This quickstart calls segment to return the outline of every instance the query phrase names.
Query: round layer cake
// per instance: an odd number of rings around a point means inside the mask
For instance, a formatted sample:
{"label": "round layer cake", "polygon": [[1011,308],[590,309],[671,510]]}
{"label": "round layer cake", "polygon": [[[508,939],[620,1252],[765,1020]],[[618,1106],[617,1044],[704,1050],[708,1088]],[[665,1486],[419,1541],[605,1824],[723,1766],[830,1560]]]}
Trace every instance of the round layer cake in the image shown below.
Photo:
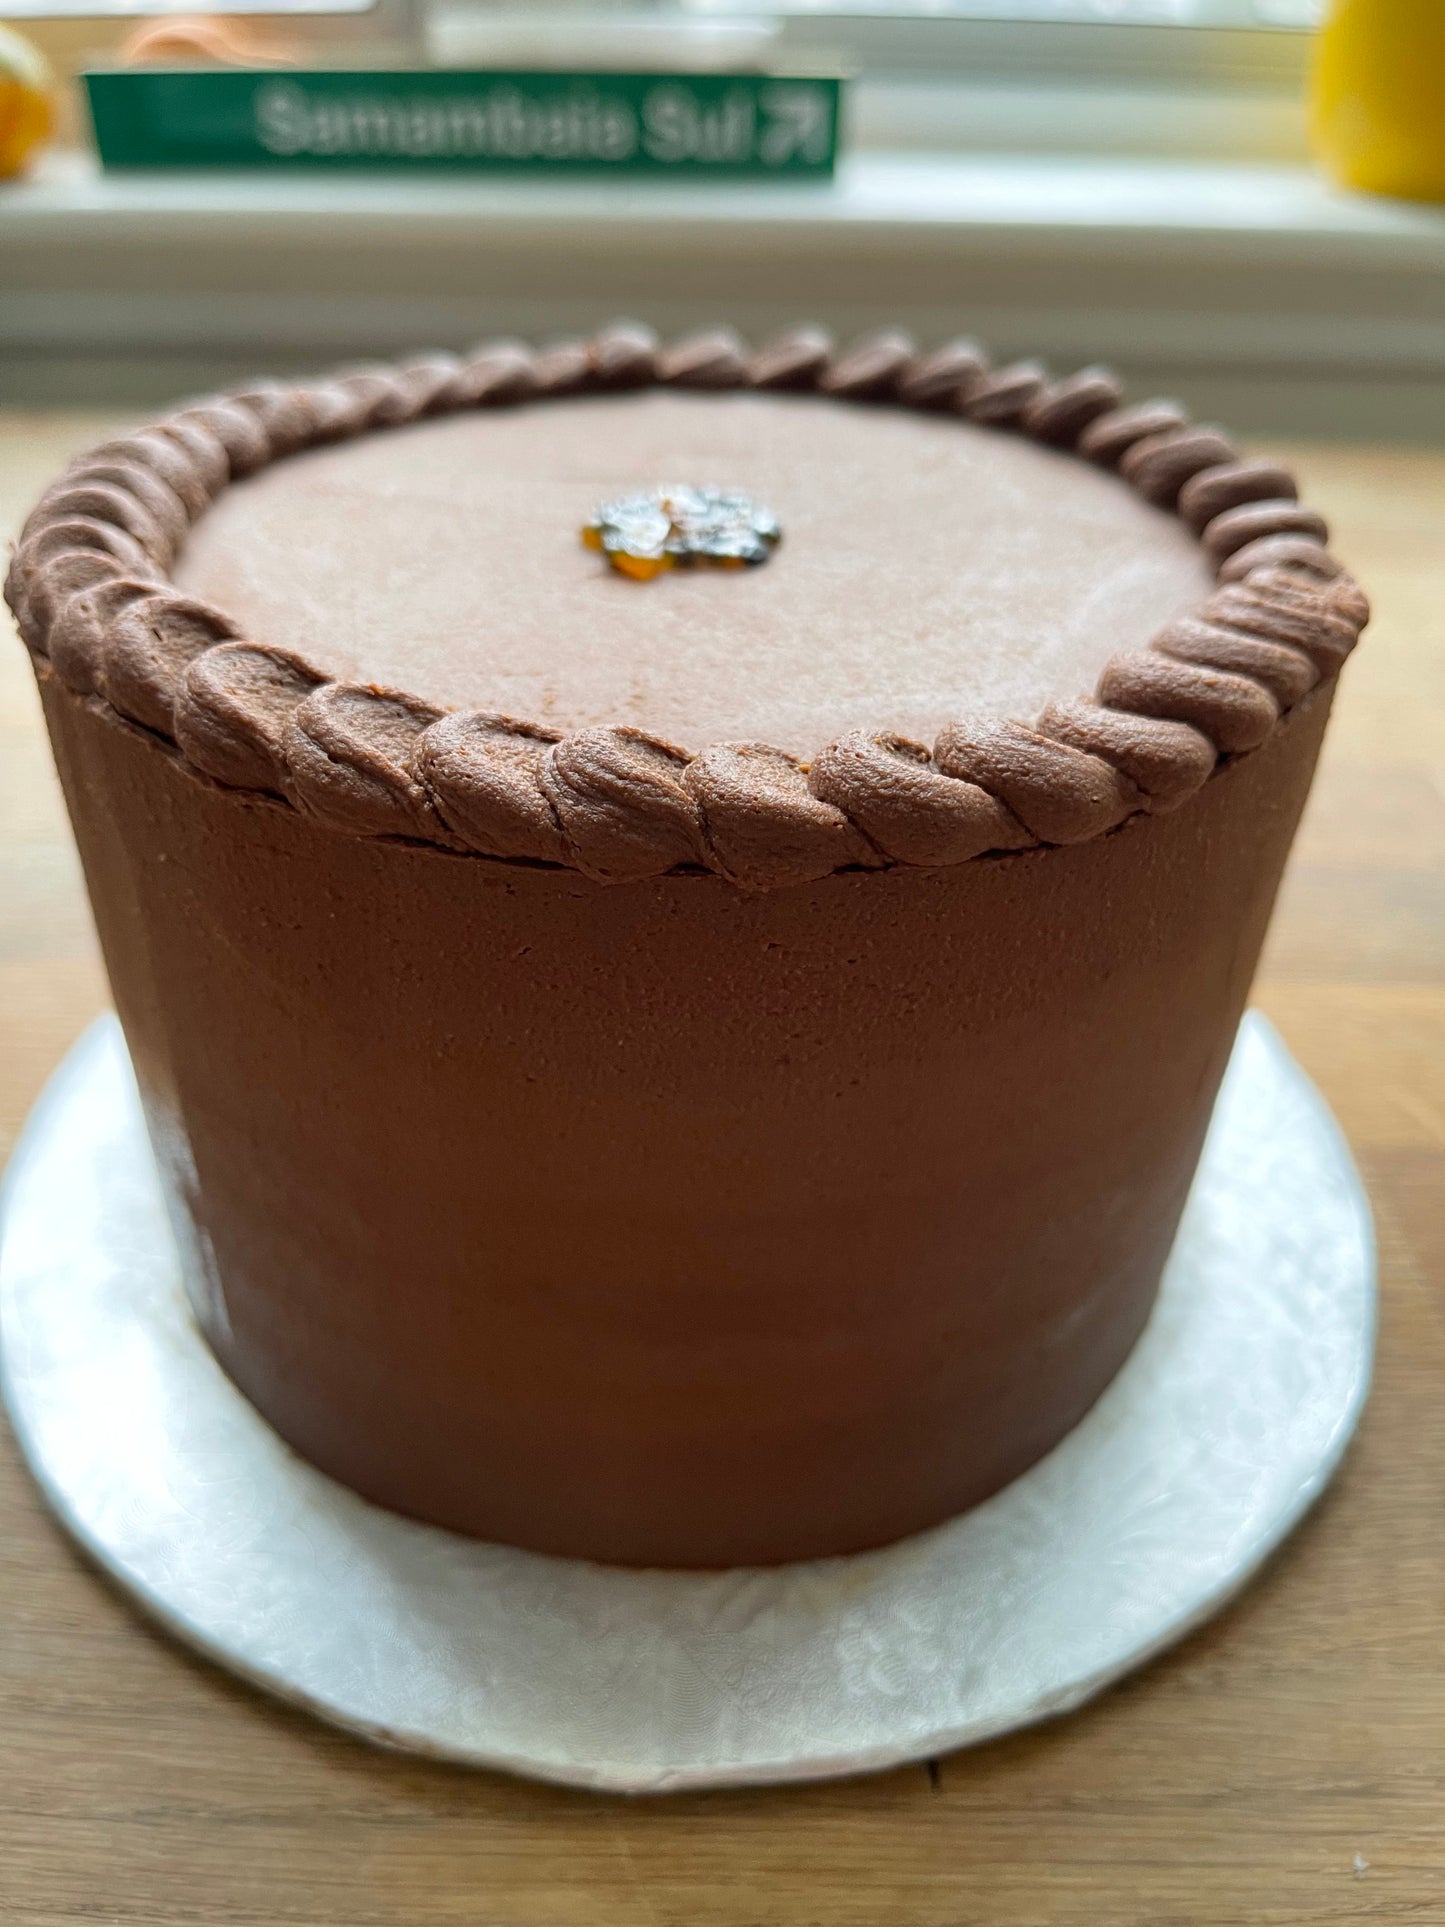
{"label": "round layer cake", "polygon": [[42,499],[17,550],[7,590],[31,653],[199,1322],[226,1371],[297,1451],[373,1500],[446,1527],[548,1552],[634,1563],[720,1566],[846,1553],[929,1526],[985,1498],[1048,1451],[1108,1385],[1150,1315],[1343,664],[1368,612],[1289,477],[1163,402],[1126,406],[1110,375],[992,367],[969,341],[923,353],[894,333],[844,347],[800,329],[752,353],[724,330],[665,347],[622,326],[540,354],[509,344],[198,402],[83,457]]}

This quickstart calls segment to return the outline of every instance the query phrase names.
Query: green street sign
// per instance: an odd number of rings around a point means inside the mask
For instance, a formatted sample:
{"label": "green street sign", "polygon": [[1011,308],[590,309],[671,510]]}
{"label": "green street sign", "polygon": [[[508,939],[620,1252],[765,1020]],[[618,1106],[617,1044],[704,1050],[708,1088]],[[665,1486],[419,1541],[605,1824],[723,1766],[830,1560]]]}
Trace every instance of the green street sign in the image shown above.
{"label": "green street sign", "polygon": [[841,83],[830,77],[427,70],[423,71],[168,69],[93,70],[84,76],[103,165],[118,168],[363,168],[679,175],[713,178],[827,178],[836,157]]}

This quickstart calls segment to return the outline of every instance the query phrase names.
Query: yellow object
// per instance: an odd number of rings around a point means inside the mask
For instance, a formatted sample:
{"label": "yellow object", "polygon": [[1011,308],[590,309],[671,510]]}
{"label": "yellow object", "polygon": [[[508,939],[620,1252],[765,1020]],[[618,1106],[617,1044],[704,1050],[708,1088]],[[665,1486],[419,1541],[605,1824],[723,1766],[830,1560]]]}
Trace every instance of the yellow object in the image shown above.
{"label": "yellow object", "polygon": [[630,555],[623,551],[615,551],[608,554],[608,559],[613,569],[634,580],[646,581],[675,566],[674,559],[671,555],[650,556],[644,557]]}
{"label": "yellow object", "polygon": [[1345,184],[1374,193],[1419,200],[1445,201],[1445,0],[1334,0],[1318,40],[1313,83],[1312,132],[1317,154],[1331,173]]}
{"label": "yellow object", "polygon": [[55,126],[51,72],[39,51],[13,30],[0,26],[0,180],[17,175],[35,150],[49,138]]}

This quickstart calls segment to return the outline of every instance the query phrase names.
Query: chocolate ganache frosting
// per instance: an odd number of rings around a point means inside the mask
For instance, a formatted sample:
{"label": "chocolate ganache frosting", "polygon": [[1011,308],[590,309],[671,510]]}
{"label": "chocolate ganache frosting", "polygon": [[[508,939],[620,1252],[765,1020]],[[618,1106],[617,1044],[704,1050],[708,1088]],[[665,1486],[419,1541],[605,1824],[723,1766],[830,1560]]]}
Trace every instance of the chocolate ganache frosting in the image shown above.
{"label": "chocolate ganache frosting", "polygon": [[[925,353],[891,332],[843,348],[804,328],[752,352],[721,329],[672,345],[628,325],[539,354],[510,343],[195,403],[84,456],[42,498],[17,547],[6,590],[31,654],[200,1324],[226,1370],[298,1451],[377,1501],[460,1530],[553,1552],[646,1564],[743,1564],[850,1551],[927,1526],[983,1498],[1050,1449],[1109,1383],[1148,1317],[1232,1040],[1341,666],[1368,614],[1290,478],[1164,401],[1129,405],[1104,370],[1056,380],[1032,362],[997,369],[967,340]],[[762,567],[623,579],[578,537],[602,504],[667,484],[735,488],[775,512],[783,539]]]}

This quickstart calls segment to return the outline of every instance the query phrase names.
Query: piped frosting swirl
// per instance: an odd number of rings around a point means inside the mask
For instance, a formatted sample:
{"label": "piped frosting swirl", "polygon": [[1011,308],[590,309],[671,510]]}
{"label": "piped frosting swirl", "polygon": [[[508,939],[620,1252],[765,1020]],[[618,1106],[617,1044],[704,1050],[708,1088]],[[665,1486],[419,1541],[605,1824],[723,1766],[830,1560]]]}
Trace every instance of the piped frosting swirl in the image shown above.
{"label": "piped frosting swirl", "polygon": [[[5,587],[25,642],[68,686],[168,742],[199,772],[225,786],[276,795],[340,833],[404,837],[456,852],[569,867],[603,883],[624,883],[677,870],[709,870],[745,889],[765,890],[847,869],[942,865],[1103,835],[1134,814],[1180,808],[1224,760],[1258,750],[1290,708],[1341,666],[1369,616],[1364,596],[1327,549],[1328,530],[1276,465],[1244,460],[1220,430],[1192,426],[1174,402],[1124,405],[1119,383],[1103,368],[1056,380],[1032,361],[994,370],[971,339],[920,353],[905,334],[886,330],[837,350],[822,329],[798,328],[752,351],[729,329],[710,329],[665,346],[638,324],[620,324],[591,339],[536,352],[510,341],[385,367],[344,370],[316,384],[267,383],[188,406],[82,456],[42,498],[20,536]],[[1025,721],[957,718],[928,746],[884,729],[848,732],[806,759],[760,742],[715,743],[690,752],[628,725],[570,732],[488,711],[446,712],[418,694],[331,678],[295,653],[247,639],[227,615],[179,592],[168,573],[189,527],[227,484],[299,450],[445,413],[655,383],[697,388],[812,389],[845,405],[888,404],[953,414],[1115,467],[1149,502],[1176,511],[1200,540],[1220,583],[1201,608],[1105,666],[1094,693]]]}

